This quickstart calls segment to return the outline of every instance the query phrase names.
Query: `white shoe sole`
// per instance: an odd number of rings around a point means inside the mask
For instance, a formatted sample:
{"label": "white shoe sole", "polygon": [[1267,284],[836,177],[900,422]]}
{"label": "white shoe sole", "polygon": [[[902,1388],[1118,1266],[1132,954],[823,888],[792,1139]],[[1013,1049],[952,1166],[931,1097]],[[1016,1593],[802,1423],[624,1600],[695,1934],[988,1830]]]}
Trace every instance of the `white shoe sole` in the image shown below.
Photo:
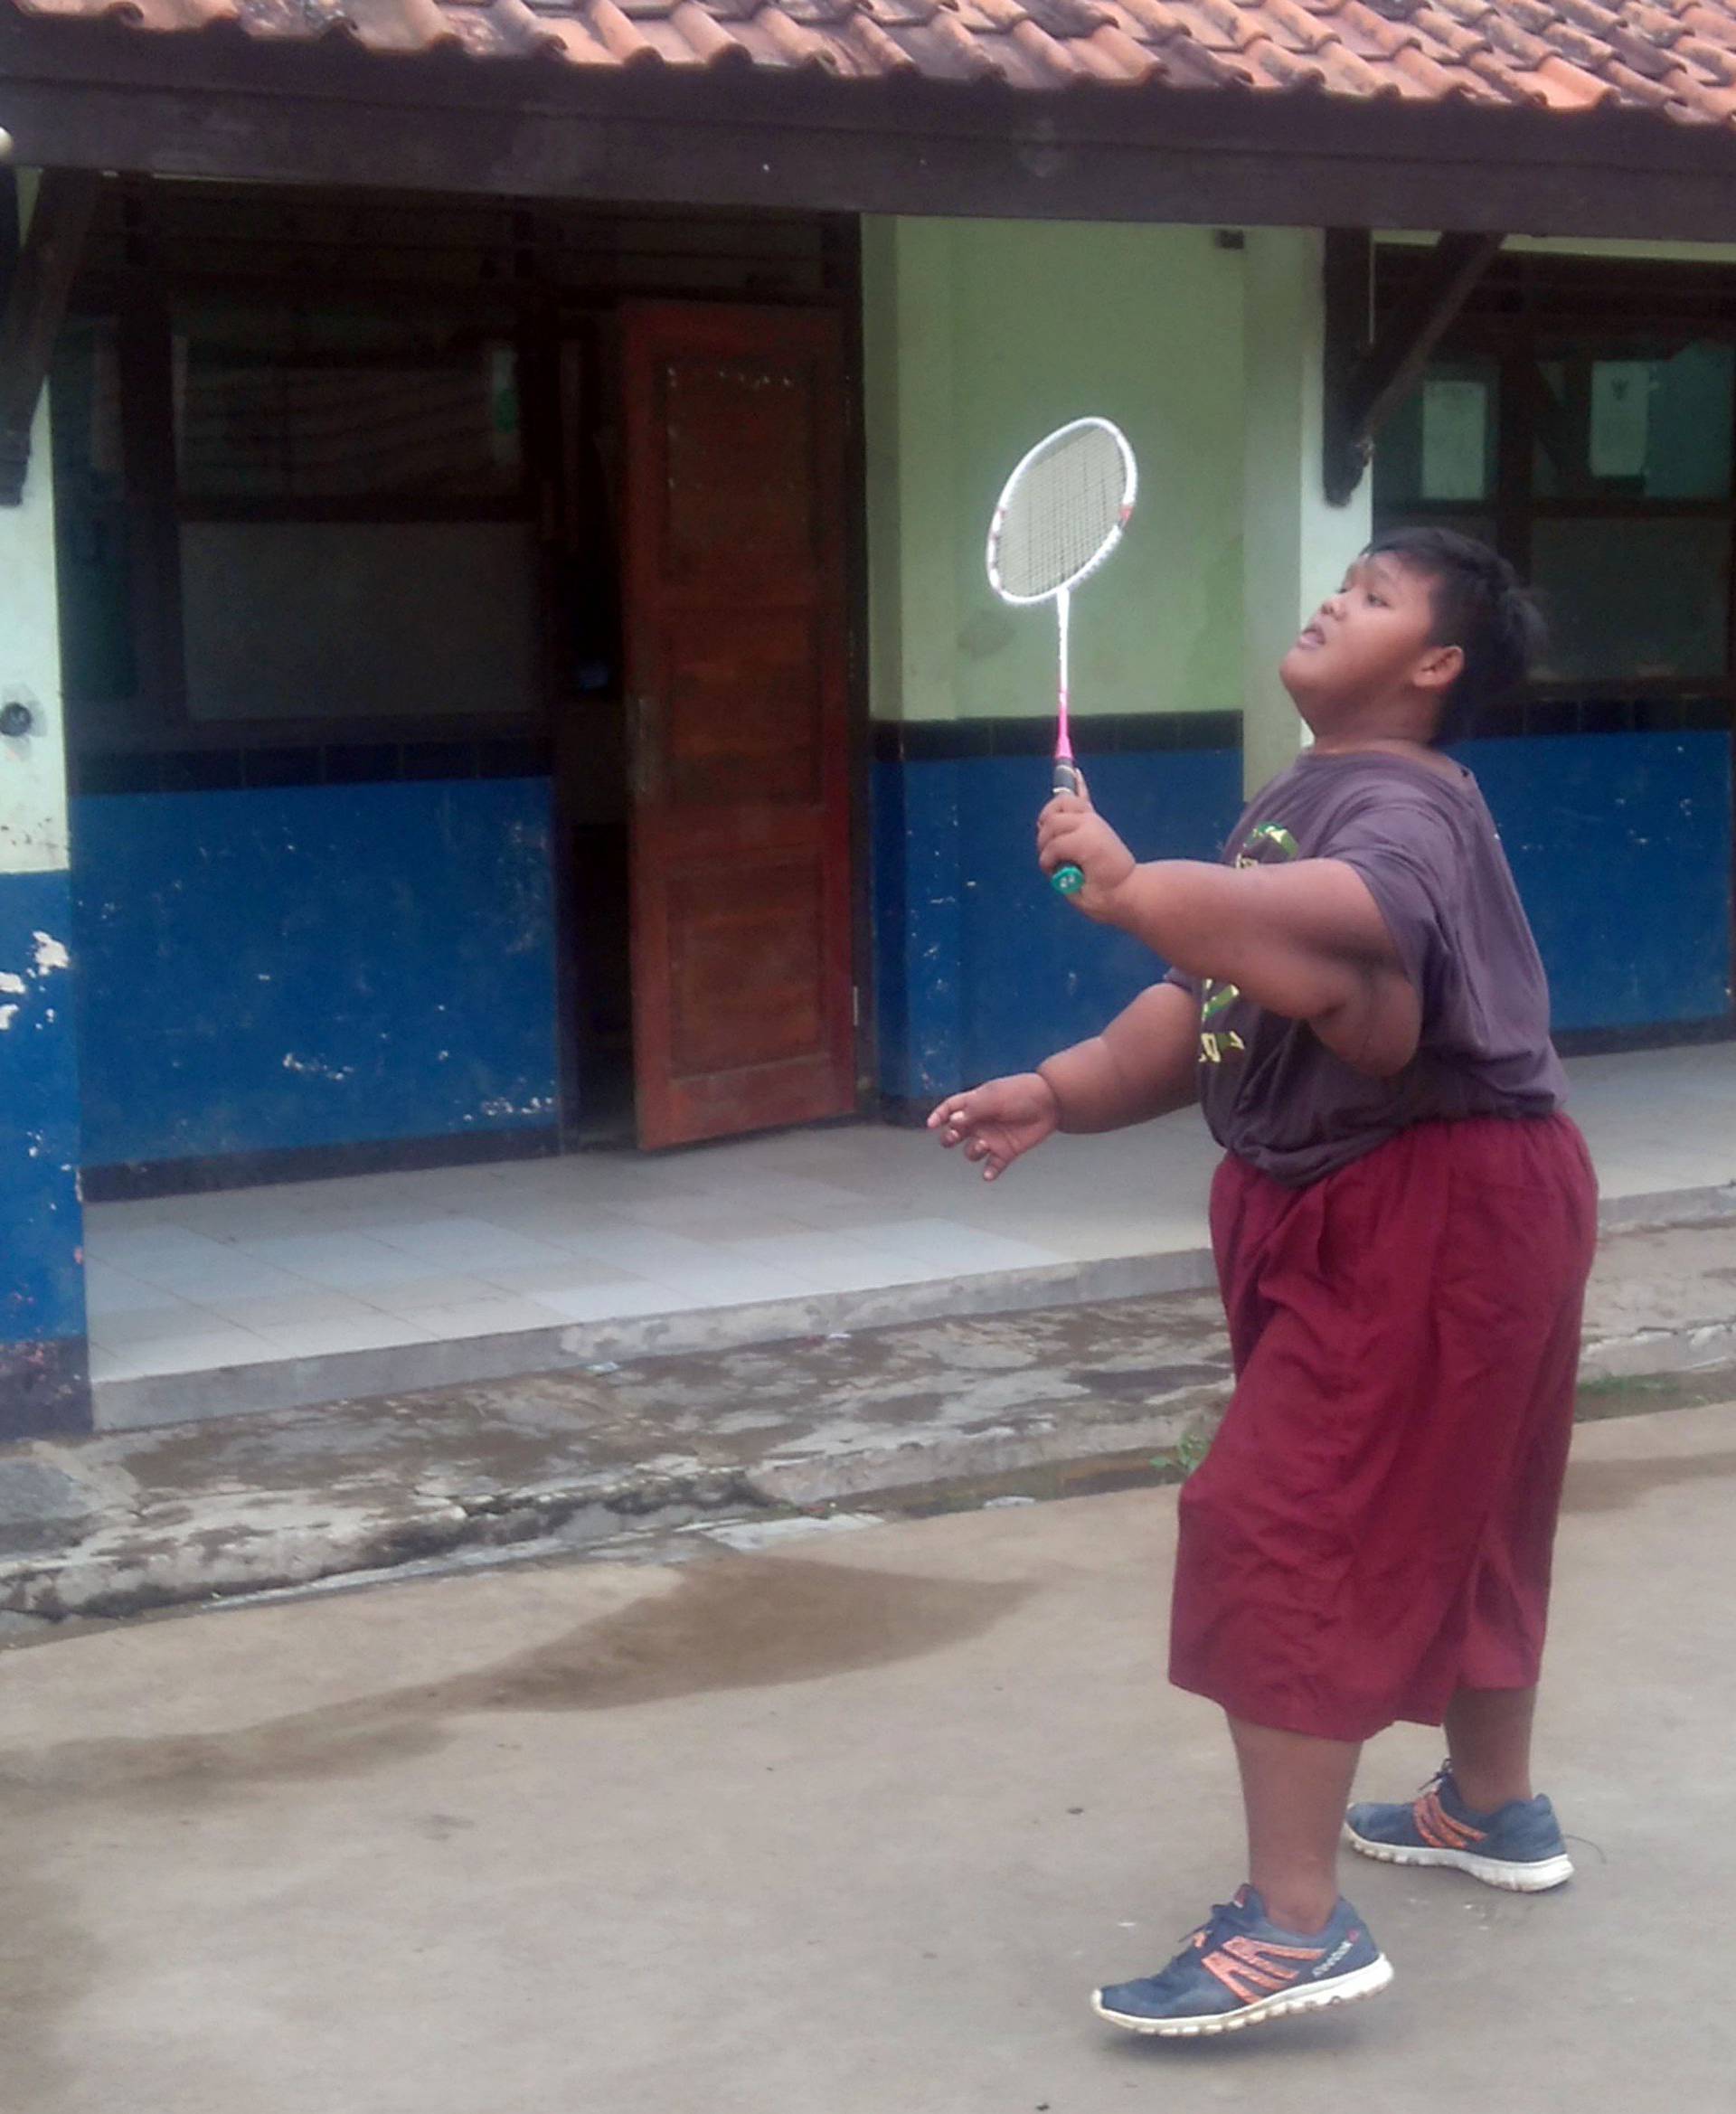
{"label": "white shoe sole", "polygon": [[1516,1892],[1537,1892],[1555,1888],[1573,1877],[1573,1865],[1566,1853],[1528,1864],[1492,1858],[1467,1852],[1422,1846],[1412,1847],[1390,1845],[1362,1837],[1346,1821],[1343,1837],[1351,1847],[1371,1859],[1403,1866],[1448,1868],[1462,1871],[1488,1885]]}
{"label": "white shoe sole", "polygon": [[1100,1989],[1092,1996],[1092,2009],[1104,2020],[1137,2034],[1166,2037],[1197,2037],[1237,2032],[1246,2026],[1289,2015],[1353,2002],[1379,1994],[1393,1980],[1393,1968],[1382,1955],[1363,1968],[1314,1986],[1282,1991],[1231,2014],[1155,2020],[1106,2007]]}

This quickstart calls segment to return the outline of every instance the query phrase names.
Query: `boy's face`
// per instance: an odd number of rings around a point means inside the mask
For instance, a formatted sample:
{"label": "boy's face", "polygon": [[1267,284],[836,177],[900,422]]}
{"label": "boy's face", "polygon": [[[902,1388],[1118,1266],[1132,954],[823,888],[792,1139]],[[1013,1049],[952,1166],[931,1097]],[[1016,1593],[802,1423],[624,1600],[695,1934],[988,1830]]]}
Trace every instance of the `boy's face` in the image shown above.
{"label": "boy's face", "polygon": [[1353,563],[1339,591],[1326,599],[1284,658],[1278,673],[1298,712],[1317,737],[1353,725],[1366,732],[1382,731],[1373,722],[1389,712],[1395,720],[1391,731],[1426,740],[1431,734],[1447,692],[1464,665],[1461,650],[1434,642],[1435,613],[1431,580],[1392,553],[1363,555]]}

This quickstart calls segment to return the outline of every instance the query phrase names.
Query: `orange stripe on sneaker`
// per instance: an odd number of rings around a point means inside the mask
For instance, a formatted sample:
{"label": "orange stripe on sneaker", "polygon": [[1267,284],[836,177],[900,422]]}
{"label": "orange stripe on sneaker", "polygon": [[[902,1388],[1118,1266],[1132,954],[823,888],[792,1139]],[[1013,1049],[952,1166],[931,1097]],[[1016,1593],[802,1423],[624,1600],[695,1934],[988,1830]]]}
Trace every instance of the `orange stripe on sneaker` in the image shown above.
{"label": "orange stripe on sneaker", "polygon": [[1413,1819],[1419,1832],[1431,1847],[1465,1852],[1473,1845],[1486,1840],[1486,1834],[1448,1814],[1442,1806],[1437,1791],[1431,1788],[1416,1800],[1412,1807]]}
{"label": "orange stripe on sneaker", "polygon": [[1301,1969],[1287,1962],[1315,1963],[1323,1957],[1324,1949],[1289,1947],[1241,1935],[1225,1941],[1222,1949],[1207,1956],[1201,1964],[1241,2002],[1253,2003],[1263,1996],[1276,1993],[1297,1979]]}

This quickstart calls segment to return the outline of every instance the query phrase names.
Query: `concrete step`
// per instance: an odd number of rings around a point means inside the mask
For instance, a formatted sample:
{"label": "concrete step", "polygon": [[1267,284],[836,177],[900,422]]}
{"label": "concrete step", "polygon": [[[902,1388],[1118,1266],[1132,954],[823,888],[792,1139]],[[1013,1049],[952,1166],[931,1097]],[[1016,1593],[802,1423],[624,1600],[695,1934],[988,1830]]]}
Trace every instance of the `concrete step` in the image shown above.
{"label": "concrete step", "polygon": [[[31,1621],[103,1619],[476,1557],[594,1550],[691,1532],[765,1533],[805,1515],[897,1505],[941,1485],[991,1486],[1068,1464],[1154,1463],[1153,1473],[1179,1473],[1207,1439],[1230,1386],[1229,1355],[1216,1296],[1198,1289],[815,1333],[790,1342],[693,1350],[429,1391],[410,1392],[0,1451],[0,1611]],[[1722,1215],[1700,1223],[1617,1232],[1603,1242],[1588,1306],[1581,1409],[1596,1416],[1729,1392],[1736,1354],[1736,1225]]]}

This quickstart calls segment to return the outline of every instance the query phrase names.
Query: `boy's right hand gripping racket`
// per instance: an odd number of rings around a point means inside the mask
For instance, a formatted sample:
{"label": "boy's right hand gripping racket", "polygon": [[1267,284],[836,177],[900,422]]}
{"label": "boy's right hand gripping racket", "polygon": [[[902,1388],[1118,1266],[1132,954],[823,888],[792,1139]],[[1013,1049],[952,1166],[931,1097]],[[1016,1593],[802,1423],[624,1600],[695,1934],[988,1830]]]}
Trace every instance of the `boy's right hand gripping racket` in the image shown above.
{"label": "boy's right hand gripping racket", "polygon": [[[1107,561],[1118,545],[1134,508],[1137,470],[1130,446],[1120,430],[1107,420],[1087,416],[1055,430],[1025,454],[1009,477],[993,514],[986,554],[989,582],[1000,599],[1018,608],[1055,601],[1059,638],[1058,722],[1052,774],[1053,792],[1078,792],[1080,783],[1071,742],[1069,664],[1071,599],[1073,590]],[[1052,875],[1052,885],[1063,894],[1074,894],[1084,882],[1080,869],[1069,864]]]}

